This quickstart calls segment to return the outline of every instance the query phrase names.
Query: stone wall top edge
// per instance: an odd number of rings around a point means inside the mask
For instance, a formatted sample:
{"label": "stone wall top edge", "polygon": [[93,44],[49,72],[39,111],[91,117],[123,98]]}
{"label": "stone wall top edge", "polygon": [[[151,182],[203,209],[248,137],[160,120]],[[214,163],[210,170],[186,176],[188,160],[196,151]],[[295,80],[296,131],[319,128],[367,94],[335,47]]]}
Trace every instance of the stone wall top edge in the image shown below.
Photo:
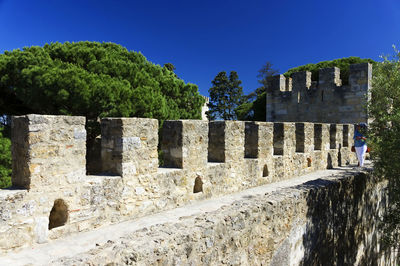
{"label": "stone wall top edge", "polygon": [[[288,93],[292,91],[291,87],[297,90],[305,89],[309,90],[312,82],[318,82],[311,80],[311,72],[307,71],[298,71],[300,72],[295,72],[290,75],[289,79],[294,79],[291,85],[285,83],[288,78],[281,74],[270,77],[270,91],[279,91],[283,92]],[[329,76],[324,78],[327,80],[320,80],[318,83],[321,87],[328,86],[323,83],[332,83],[337,84],[338,87],[347,89],[348,85],[342,85],[340,81],[336,79],[339,78],[341,69],[336,67],[331,67],[327,68],[322,68],[318,70],[321,76],[327,75]],[[361,63],[357,64],[351,64],[349,70],[350,70],[349,77],[349,81],[354,78],[358,79],[358,73],[365,71],[370,72],[372,71],[372,64],[368,63]],[[328,75],[332,72],[332,76]],[[317,85],[314,89],[318,89]]]}
{"label": "stone wall top edge", "polygon": [[197,123],[204,124],[210,122],[205,120],[191,119],[180,119],[178,120],[165,120],[165,122],[174,122],[189,123]]}
{"label": "stone wall top edge", "polygon": [[105,117],[100,120],[104,120],[107,121],[105,120],[115,121],[119,120],[124,121],[131,121],[129,120],[136,121],[140,120],[145,121],[158,121],[157,119],[153,118],[148,118],[132,117]]}
{"label": "stone wall top edge", "polygon": [[[351,64],[349,68],[351,70],[357,71],[358,70],[364,70],[372,67],[372,64],[367,62],[368,63]],[[341,69],[337,67],[328,67],[326,68],[321,68],[320,67],[319,72],[330,72],[336,70],[341,71]],[[302,76],[306,73],[312,73],[309,71],[298,71],[300,72],[295,72],[291,74],[291,77],[297,75]],[[277,75],[274,76],[274,77],[283,75],[281,74]]]}
{"label": "stone wall top edge", "polygon": [[28,114],[24,115],[12,116],[13,119],[24,118],[30,119],[28,120],[31,121],[35,121],[39,118],[54,119],[65,119],[73,121],[85,121],[86,118],[83,116],[77,116],[59,115],[54,115],[36,114]]}

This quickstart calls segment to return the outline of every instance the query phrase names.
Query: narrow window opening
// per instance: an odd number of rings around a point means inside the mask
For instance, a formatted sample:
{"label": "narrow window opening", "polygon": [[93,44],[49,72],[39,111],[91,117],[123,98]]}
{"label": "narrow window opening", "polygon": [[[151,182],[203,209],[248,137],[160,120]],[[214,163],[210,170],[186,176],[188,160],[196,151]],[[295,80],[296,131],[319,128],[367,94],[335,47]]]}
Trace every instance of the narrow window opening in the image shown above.
{"label": "narrow window opening", "polygon": [[312,165],[312,160],[309,156],[307,159],[307,167],[311,167]]}
{"label": "narrow window opening", "polygon": [[298,105],[300,102],[301,96],[300,92],[297,92],[297,101]]}
{"label": "narrow window opening", "polygon": [[202,179],[198,176],[199,177],[196,177],[194,186],[193,193],[196,193],[203,192],[203,183]]}
{"label": "narrow window opening", "polygon": [[284,151],[283,147],[284,145],[284,124],[282,123],[274,123],[273,136],[273,143],[274,155],[283,155]]}
{"label": "narrow window opening", "polygon": [[349,141],[348,143],[349,137],[349,126],[347,125],[343,125],[343,147],[348,147],[349,145]]}
{"label": "narrow window opening", "polygon": [[305,139],[304,124],[302,123],[296,123],[295,127],[296,143],[296,152],[299,152],[304,153],[304,145]]}
{"label": "narrow window opening", "polygon": [[225,162],[225,122],[223,121],[211,121],[213,122],[209,122],[208,145],[208,162]]}
{"label": "narrow window opening", "polygon": [[322,125],[320,124],[314,124],[314,150],[321,150],[322,144]]}
{"label": "narrow window opening", "polygon": [[49,217],[49,230],[58,227],[65,225],[68,219],[68,207],[66,203],[62,199],[58,199],[54,201],[54,204]]}
{"label": "narrow window opening", "polygon": [[324,102],[324,92],[322,89],[321,94],[321,102]]}
{"label": "narrow window opening", "polygon": [[85,127],[87,132],[86,145],[86,170],[88,175],[93,175],[101,173],[102,169],[101,150],[101,128],[100,121],[96,119],[86,119]]}
{"label": "narrow window opening", "polygon": [[269,175],[268,166],[265,164],[263,168],[263,177],[267,177]]}
{"label": "narrow window opening", "polygon": [[253,122],[246,122],[245,125],[245,158],[258,158],[258,130],[259,128],[257,124]]}
{"label": "narrow window opening", "polygon": [[330,149],[336,149],[336,133],[337,131],[336,124],[332,124],[331,126],[330,124]]}

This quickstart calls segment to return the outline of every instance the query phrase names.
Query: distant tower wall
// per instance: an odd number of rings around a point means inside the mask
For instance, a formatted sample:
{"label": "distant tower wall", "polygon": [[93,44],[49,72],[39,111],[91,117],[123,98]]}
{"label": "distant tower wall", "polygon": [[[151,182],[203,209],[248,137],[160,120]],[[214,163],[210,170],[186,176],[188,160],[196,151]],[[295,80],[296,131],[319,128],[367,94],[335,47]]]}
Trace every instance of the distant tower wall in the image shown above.
{"label": "distant tower wall", "polygon": [[371,87],[372,65],[368,63],[350,65],[349,83],[343,86],[340,77],[340,69],[336,68],[330,68],[320,69],[318,82],[311,81],[311,74],[309,71],[294,73],[289,79],[282,75],[278,75],[271,78],[269,82],[269,90],[266,97],[266,121],[271,122],[302,122],[325,123],[339,123],[343,124],[364,122],[368,122],[367,109],[367,104],[369,95],[369,91]]}

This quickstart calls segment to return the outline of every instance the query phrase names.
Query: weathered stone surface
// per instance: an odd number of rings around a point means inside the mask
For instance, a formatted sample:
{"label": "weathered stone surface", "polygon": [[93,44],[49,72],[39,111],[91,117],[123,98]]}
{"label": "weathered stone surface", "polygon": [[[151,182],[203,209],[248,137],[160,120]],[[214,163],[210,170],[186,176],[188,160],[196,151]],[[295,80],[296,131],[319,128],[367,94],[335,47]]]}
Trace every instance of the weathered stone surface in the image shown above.
{"label": "weathered stone surface", "polygon": [[[32,190],[50,190],[62,184],[81,181],[85,174],[86,137],[85,122],[85,118],[81,117],[38,115],[27,115],[12,118],[12,141],[13,163],[13,171],[12,182],[14,186],[26,188]],[[68,178],[72,171],[75,173],[75,178]]]}
{"label": "weathered stone surface", "polygon": [[[152,214],[201,200],[237,192],[248,188],[280,181],[317,170],[355,162],[355,155],[348,150],[352,143],[351,136],[345,148],[343,134],[344,127],[340,125],[300,123],[286,123],[219,121],[210,122],[187,120],[165,122],[161,142],[168,168],[158,168],[158,121],[153,119],[123,118],[108,118],[102,120],[102,158],[103,170],[113,175],[86,175],[85,162],[85,141],[84,118],[30,115],[14,118],[13,144],[17,152],[13,152],[16,170],[13,179],[16,183],[31,189],[16,191],[0,190],[0,235],[20,235],[24,241],[2,242],[2,251],[34,243],[41,243],[66,236],[74,232],[86,231],[98,227]],[[62,221],[55,221],[51,213],[60,199],[65,205],[58,214]],[[347,126],[347,132],[352,136],[352,126]],[[208,241],[208,246],[212,245],[212,241]],[[28,154],[26,158],[20,154]]]}
{"label": "weathered stone surface", "polygon": [[139,174],[149,173],[156,173],[158,166],[158,156],[157,152],[158,140],[158,122],[156,119],[134,118],[105,118],[101,120],[102,126],[102,148],[101,152],[103,171],[113,174],[125,176],[135,176]]}
{"label": "weathered stone surface", "polygon": [[368,121],[366,107],[371,85],[372,67],[370,63],[350,65],[350,72],[348,85],[342,85],[342,81],[340,78],[340,70],[337,68],[330,68],[320,69],[318,84],[315,80],[315,86],[312,85],[311,76],[311,72],[301,72],[293,74],[293,90],[285,82],[286,78],[282,75],[278,75],[272,78],[270,84],[270,89],[268,90],[266,104],[266,121],[275,122],[303,122],[326,123],[339,123],[343,124],[364,122]]}
{"label": "weathered stone surface", "polygon": [[204,168],[207,162],[208,132],[208,122],[195,120],[182,120],[178,121],[165,121],[163,125],[161,148],[163,152],[164,166],[169,167],[183,168],[194,171]]}
{"label": "weathered stone surface", "polygon": [[314,180],[295,187],[280,189],[274,192],[247,197],[209,213],[203,213],[183,218],[178,221],[150,226],[130,233],[117,240],[113,239],[87,252],[71,257],[66,256],[51,263],[65,265],[106,265],[110,263],[114,265],[224,265],[365,265],[374,264],[378,265],[395,264],[394,258],[388,253],[382,253],[378,244],[379,234],[375,229],[380,216],[379,210],[385,207],[387,196],[384,191],[387,183],[365,173],[353,174],[346,176],[338,176]]}

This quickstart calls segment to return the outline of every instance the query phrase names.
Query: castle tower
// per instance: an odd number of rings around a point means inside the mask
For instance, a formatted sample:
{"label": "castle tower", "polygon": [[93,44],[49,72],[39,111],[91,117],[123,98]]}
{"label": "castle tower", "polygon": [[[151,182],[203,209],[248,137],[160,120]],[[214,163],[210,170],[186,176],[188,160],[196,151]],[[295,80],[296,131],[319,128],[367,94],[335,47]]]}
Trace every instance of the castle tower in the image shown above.
{"label": "castle tower", "polygon": [[336,68],[330,68],[320,69],[318,81],[311,81],[311,73],[307,71],[295,73],[288,78],[282,75],[275,76],[270,79],[266,102],[266,121],[271,122],[302,122],[351,124],[368,121],[367,110],[367,105],[369,97],[369,91],[371,87],[372,67],[371,63],[363,63],[350,65],[350,70],[349,79],[347,83],[340,79],[340,69]]}

